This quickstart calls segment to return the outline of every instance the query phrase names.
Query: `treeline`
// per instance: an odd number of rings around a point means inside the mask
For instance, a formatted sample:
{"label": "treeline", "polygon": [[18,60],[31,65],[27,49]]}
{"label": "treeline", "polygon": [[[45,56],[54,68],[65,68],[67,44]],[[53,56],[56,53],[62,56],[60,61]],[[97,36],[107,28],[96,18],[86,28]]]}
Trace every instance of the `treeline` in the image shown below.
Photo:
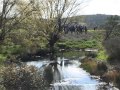
{"label": "treeline", "polygon": [[86,26],[90,29],[93,29],[94,27],[98,27],[100,30],[106,22],[108,18],[109,17],[113,15],[98,14],[94,15],[85,15],[75,16],[68,19],[72,22],[77,22],[78,23],[88,25]]}

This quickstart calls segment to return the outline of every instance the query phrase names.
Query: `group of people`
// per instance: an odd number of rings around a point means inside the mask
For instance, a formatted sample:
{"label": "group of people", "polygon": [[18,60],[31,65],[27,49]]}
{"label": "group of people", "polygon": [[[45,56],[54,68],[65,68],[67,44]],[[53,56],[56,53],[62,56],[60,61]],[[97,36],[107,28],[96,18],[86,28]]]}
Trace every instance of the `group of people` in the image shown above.
{"label": "group of people", "polygon": [[87,26],[78,24],[72,24],[74,23],[71,24],[67,24],[63,25],[63,32],[64,30],[65,34],[70,33],[68,32],[75,33],[76,31],[77,34],[81,33],[81,35],[84,31],[86,35],[87,33],[87,29],[88,31]]}

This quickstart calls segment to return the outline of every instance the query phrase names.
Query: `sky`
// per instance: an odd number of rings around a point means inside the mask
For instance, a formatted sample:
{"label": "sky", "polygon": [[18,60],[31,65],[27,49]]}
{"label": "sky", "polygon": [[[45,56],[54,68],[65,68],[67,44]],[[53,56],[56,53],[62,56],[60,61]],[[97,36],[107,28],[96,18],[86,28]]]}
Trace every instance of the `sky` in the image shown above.
{"label": "sky", "polygon": [[89,14],[105,14],[116,15],[120,15],[120,0],[88,0],[88,1],[85,7],[81,9],[81,14],[86,14],[84,15]]}
{"label": "sky", "polygon": [[[79,13],[79,14],[83,15],[96,14],[101,14],[116,15],[120,15],[120,0],[84,0],[86,1],[82,4],[84,4]],[[1,10],[1,6],[0,4],[0,8]],[[0,0],[1,3],[2,0]]]}

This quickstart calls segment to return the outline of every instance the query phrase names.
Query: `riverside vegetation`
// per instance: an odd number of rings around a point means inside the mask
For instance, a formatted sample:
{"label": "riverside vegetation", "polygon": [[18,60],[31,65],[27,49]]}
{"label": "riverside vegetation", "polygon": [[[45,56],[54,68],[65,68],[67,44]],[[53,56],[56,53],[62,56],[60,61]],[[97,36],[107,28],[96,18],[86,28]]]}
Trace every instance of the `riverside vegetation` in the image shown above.
{"label": "riverside vegetation", "polygon": [[[95,59],[96,60],[90,60],[86,58],[87,60],[84,61],[83,59],[82,64],[81,66],[86,70],[92,74],[98,75],[102,75],[103,73],[107,72],[107,68],[105,64],[104,66],[104,63],[101,63],[98,67],[97,63],[98,65],[99,60],[103,62],[107,59],[107,54],[105,54],[105,51],[102,45],[103,36],[105,31],[103,30],[96,31],[90,30],[89,30],[87,34],[75,34],[75,33],[73,34],[69,33],[70,34],[65,34],[64,33],[59,42],[55,44],[56,52],[59,52],[59,50],[71,51],[72,49],[72,52],[76,50],[83,50],[83,51],[88,48],[91,49],[98,49],[98,51],[96,52],[85,52],[85,54],[87,57],[91,57]],[[38,69],[32,66],[31,67],[25,66],[20,66],[20,68],[18,68],[14,65],[13,65],[6,67],[1,71],[3,76],[2,75],[3,81],[4,86],[11,86],[13,89],[13,86],[15,86],[14,88],[18,87],[14,85],[19,85],[16,83],[20,83],[18,88],[24,87],[22,88],[29,88],[21,85],[23,85],[22,81],[23,79],[24,83],[26,82],[28,83],[30,87],[35,88],[42,88],[46,86],[47,89],[48,82],[47,84],[45,80],[42,80],[42,82],[38,82],[37,77],[41,79],[42,78],[41,74],[39,75],[36,73],[40,73],[40,72],[36,70]],[[44,58],[44,54],[48,54],[49,52],[47,47],[44,42],[42,48],[36,49],[36,53],[28,53],[29,48],[25,49],[26,47],[21,46],[23,45],[15,45],[11,42],[9,40],[6,45],[2,46],[1,45],[1,50],[3,50],[1,54],[2,56],[1,61],[5,63],[19,63],[19,60],[16,59],[20,56],[17,55],[21,55],[21,57],[22,57],[20,61],[22,60],[23,61],[27,59],[29,59],[25,57],[30,57],[30,58],[36,55],[37,54],[42,55]],[[22,74],[26,75],[26,78],[23,78],[25,77],[19,75],[19,73]],[[27,82],[28,79],[32,78],[30,82],[31,83]],[[45,82],[43,86],[38,85],[42,83]],[[69,57],[70,53],[69,54],[65,56]],[[77,53],[78,57],[81,54]],[[68,37],[72,35],[72,37],[70,38]],[[18,78],[20,80],[18,80],[14,78]],[[8,82],[12,80],[13,82]],[[29,45],[31,50],[31,48],[31,46]],[[11,74],[11,76],[9,75],[7,74]],[[7,85],[7,83],[9,84],[11,85]],[[32,48],[33,50],[35,47]],[[35,74],[38,76],[33,75]],[[72,55],[74,54],[72,53],[71,53]],[[9,70],[11,72],[8,72]],[[33,74],[31,73],[32,71],[33,73]],[[8,71],[6,71],[7,69]],[[45,56],[46,58],[46,55]]]}
{"label": "riverside vegetation", "polygon": [[[64,49],[67,50],[77,50],[94,49],[98,49],[98,52],[92,52],[86,53],[86,56],[91,58],[87,62],[86,57],[82,64],[83,68],[90,72],[92,74],[96,74],[96,72],[96,71],[101,70],[97,74],[102,74],[103,79],[105,79],[109,82],[113,82],[118,86],[120,86],[119,84],[120,80],[119,70],[118,65],[120,56],[119,54],[120,50],[119,46],[120,41],[119,36],[119,24],[118,20],[120,20],[118,16],[114,16],[110,17],[108,21],[105,26],[106,26],[105,30],[90,30],[89,29],[87,33],[79,34],[71,33],[65,34],[62,29],[62,24],[71,23],[71,20],[68,20],[68,18],[63,18],[65,12],[66,14],[66,10],[70,10],[67,17],[71,16],[70,14],[77,11],[78,10],[72,10],[77,8],[76,4],[77,5],[81,5],[81,3],[79,4],[75,3],[76,0],[61,0],[61,3],[56,0],[30,0],[27,2],[22,1],[24,0],[3,0],[3,2],[1,2],[2,6],[2,10],[0,12],[0,68],[0,80],[1,88],[5,88],[10,90],[10,87],[19,90],[23,89],[38,88],[45,88],[42,90],[45,90],[49,84],[49,82],[46,82],[38,68],[31,66],[24,65],[22,62],[38,59],[38,57],[48,57],[51,59],[49,60],[54,60],[54,56],[56,52],[61,51]],[[110,62],[114,62],[112,67],[112,69],[106,60]],[[72,9],[70,3],[71,4],[73,5]],[[54,9],[53,6],[57,6]],[[110,43],[113,42],[114,40],[114,43]],[[111,47],[114,46],[114,48]],[[94,57],[95,61],[93,59]],[[107,55],[106,53],[107,50]],[[108,78],[105,77],[110,77]]]}
{"label": "riverside vegetation", "polygon": [[[95,52],[85,52],[85,54],[87,57],[80,62],[82,62],[81,67],[82,67],[91,74],[94,75],[100,75],[103,80],[107,82],[114,82],[115,85],[119,86],[119,79],[120,75],[118,71],[116,70],[109,70],[111,69],[107,61],[108,56],[102,44],[102,42],[104,35],[105,31],[103,30],[96,31],[90,30],[89,30],[87,35],[85,34],[81,35],[83,34],[75,35],[75,37],[73,33],[73,37],[69,38],[70,35],[71,37],[71,33],[67,34],[62,36],[60,41],[57,42],[55,46],[56,50],[57,53],[58,51],[64,49],[62,50],[71,51],[72,49],[72,52],[77,50],[79,51],[79,50],[92,49],[96,49],[99,51]],[[19,71],[14,65],[12,66],[4,67],[6,68],[1,71],[3,76],[2,75],[4,87],[5,85],[7,88],[7,83],[11,85],[9,86],[16,86],[14,87],[15,89],[18,81],[19,83],[19,88],[23,87],[22,81],[20,80],[24,80],[21,78],[24,78],[25,83],[28,79],[21,76],[19,77],[17,73],[20,72],[24,74],[30,75],[28,78],[32,78],[33,81],[28,82],[28,84],[32,86],[29,87],[36,88],[42,88],[46,86],[47,89],[48,82],[43,80],[44,81],[42,82],[37,82],[36,79],[38,78],[34,78],[31,74],[32,70],[31,72],[31,67],[26,66],[20,67]],[[42,47],[37,50],[36,48],[36,53],[29,53],[28,55],[28,51],[26,51],[25,47],[24,47],[20,45],[15,45],[11,42],[10,41],[5,45],[1,46],[2,53],[1,54],[1,63],[6,63],[12,62],[17,63],[20,61],[16,59],[20,54],[23,58],[23,61],[26,60],[26,56],[29,57],[30,55],[30,58],[36,55],[36,54],[40,55],[44,57],[44,54],[47,54],[49,53],[48,49],[45,44],[44,42],[42,45]],[[35,77],[42,78],[42,76],[35,73],[39,73],[38,71],[34,70],[33,73],[37,75],[39,75]],[[43,87],[38,84],[44,83],[43,82],[45,82],[43,86]],[[14,84],[12,81],[11,83],[9,82],[10,80],[14,80]],[[18,80],[14,78],[17,78],[18,76],[19,80]],[[11,76],[7,75],[11,73]],[[7,72],[9,71],[13,71],[14,72]],[[79,58],[79,53],[77,53],[78,55]],[[5,80],[4,78],[8,77]],[[33,69],[36,67],[32,67]],[[69,57],[70,54],[67,56]],[[24,69],[25,71],[21,70]],[[36,86],[39,85],[40,87]],[[26,87],[24,87],[24,88],[28,88]],[[82,40],[81,38],[82,35]],[[21,59],[20,62],[22,59],[21,57]],[[35,48],[34,46],[33,48]],[[41,54],[42,52],[43,54]],[[30,70],[28,70],[29,68]],[[6,71],[7,69],[8,71]],[[30,48],[31,50],[31,47]],[[22,56],[23,55],[25,56]],[[113,73],[115,74],[112,74]]]}

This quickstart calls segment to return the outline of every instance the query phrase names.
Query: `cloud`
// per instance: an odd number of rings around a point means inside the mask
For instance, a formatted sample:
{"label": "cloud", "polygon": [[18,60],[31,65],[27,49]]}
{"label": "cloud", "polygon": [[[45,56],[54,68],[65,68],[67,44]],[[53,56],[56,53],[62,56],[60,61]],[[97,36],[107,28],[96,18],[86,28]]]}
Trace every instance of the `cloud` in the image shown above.
{"label": "cloud", "polygon": [[120,5],[120,0],[90,0],[92,1],[88,3],[88,6],[82,9],[82,13],[85,14],[109,14],[116,15],[120,15],[120,7],[119,3]]}

